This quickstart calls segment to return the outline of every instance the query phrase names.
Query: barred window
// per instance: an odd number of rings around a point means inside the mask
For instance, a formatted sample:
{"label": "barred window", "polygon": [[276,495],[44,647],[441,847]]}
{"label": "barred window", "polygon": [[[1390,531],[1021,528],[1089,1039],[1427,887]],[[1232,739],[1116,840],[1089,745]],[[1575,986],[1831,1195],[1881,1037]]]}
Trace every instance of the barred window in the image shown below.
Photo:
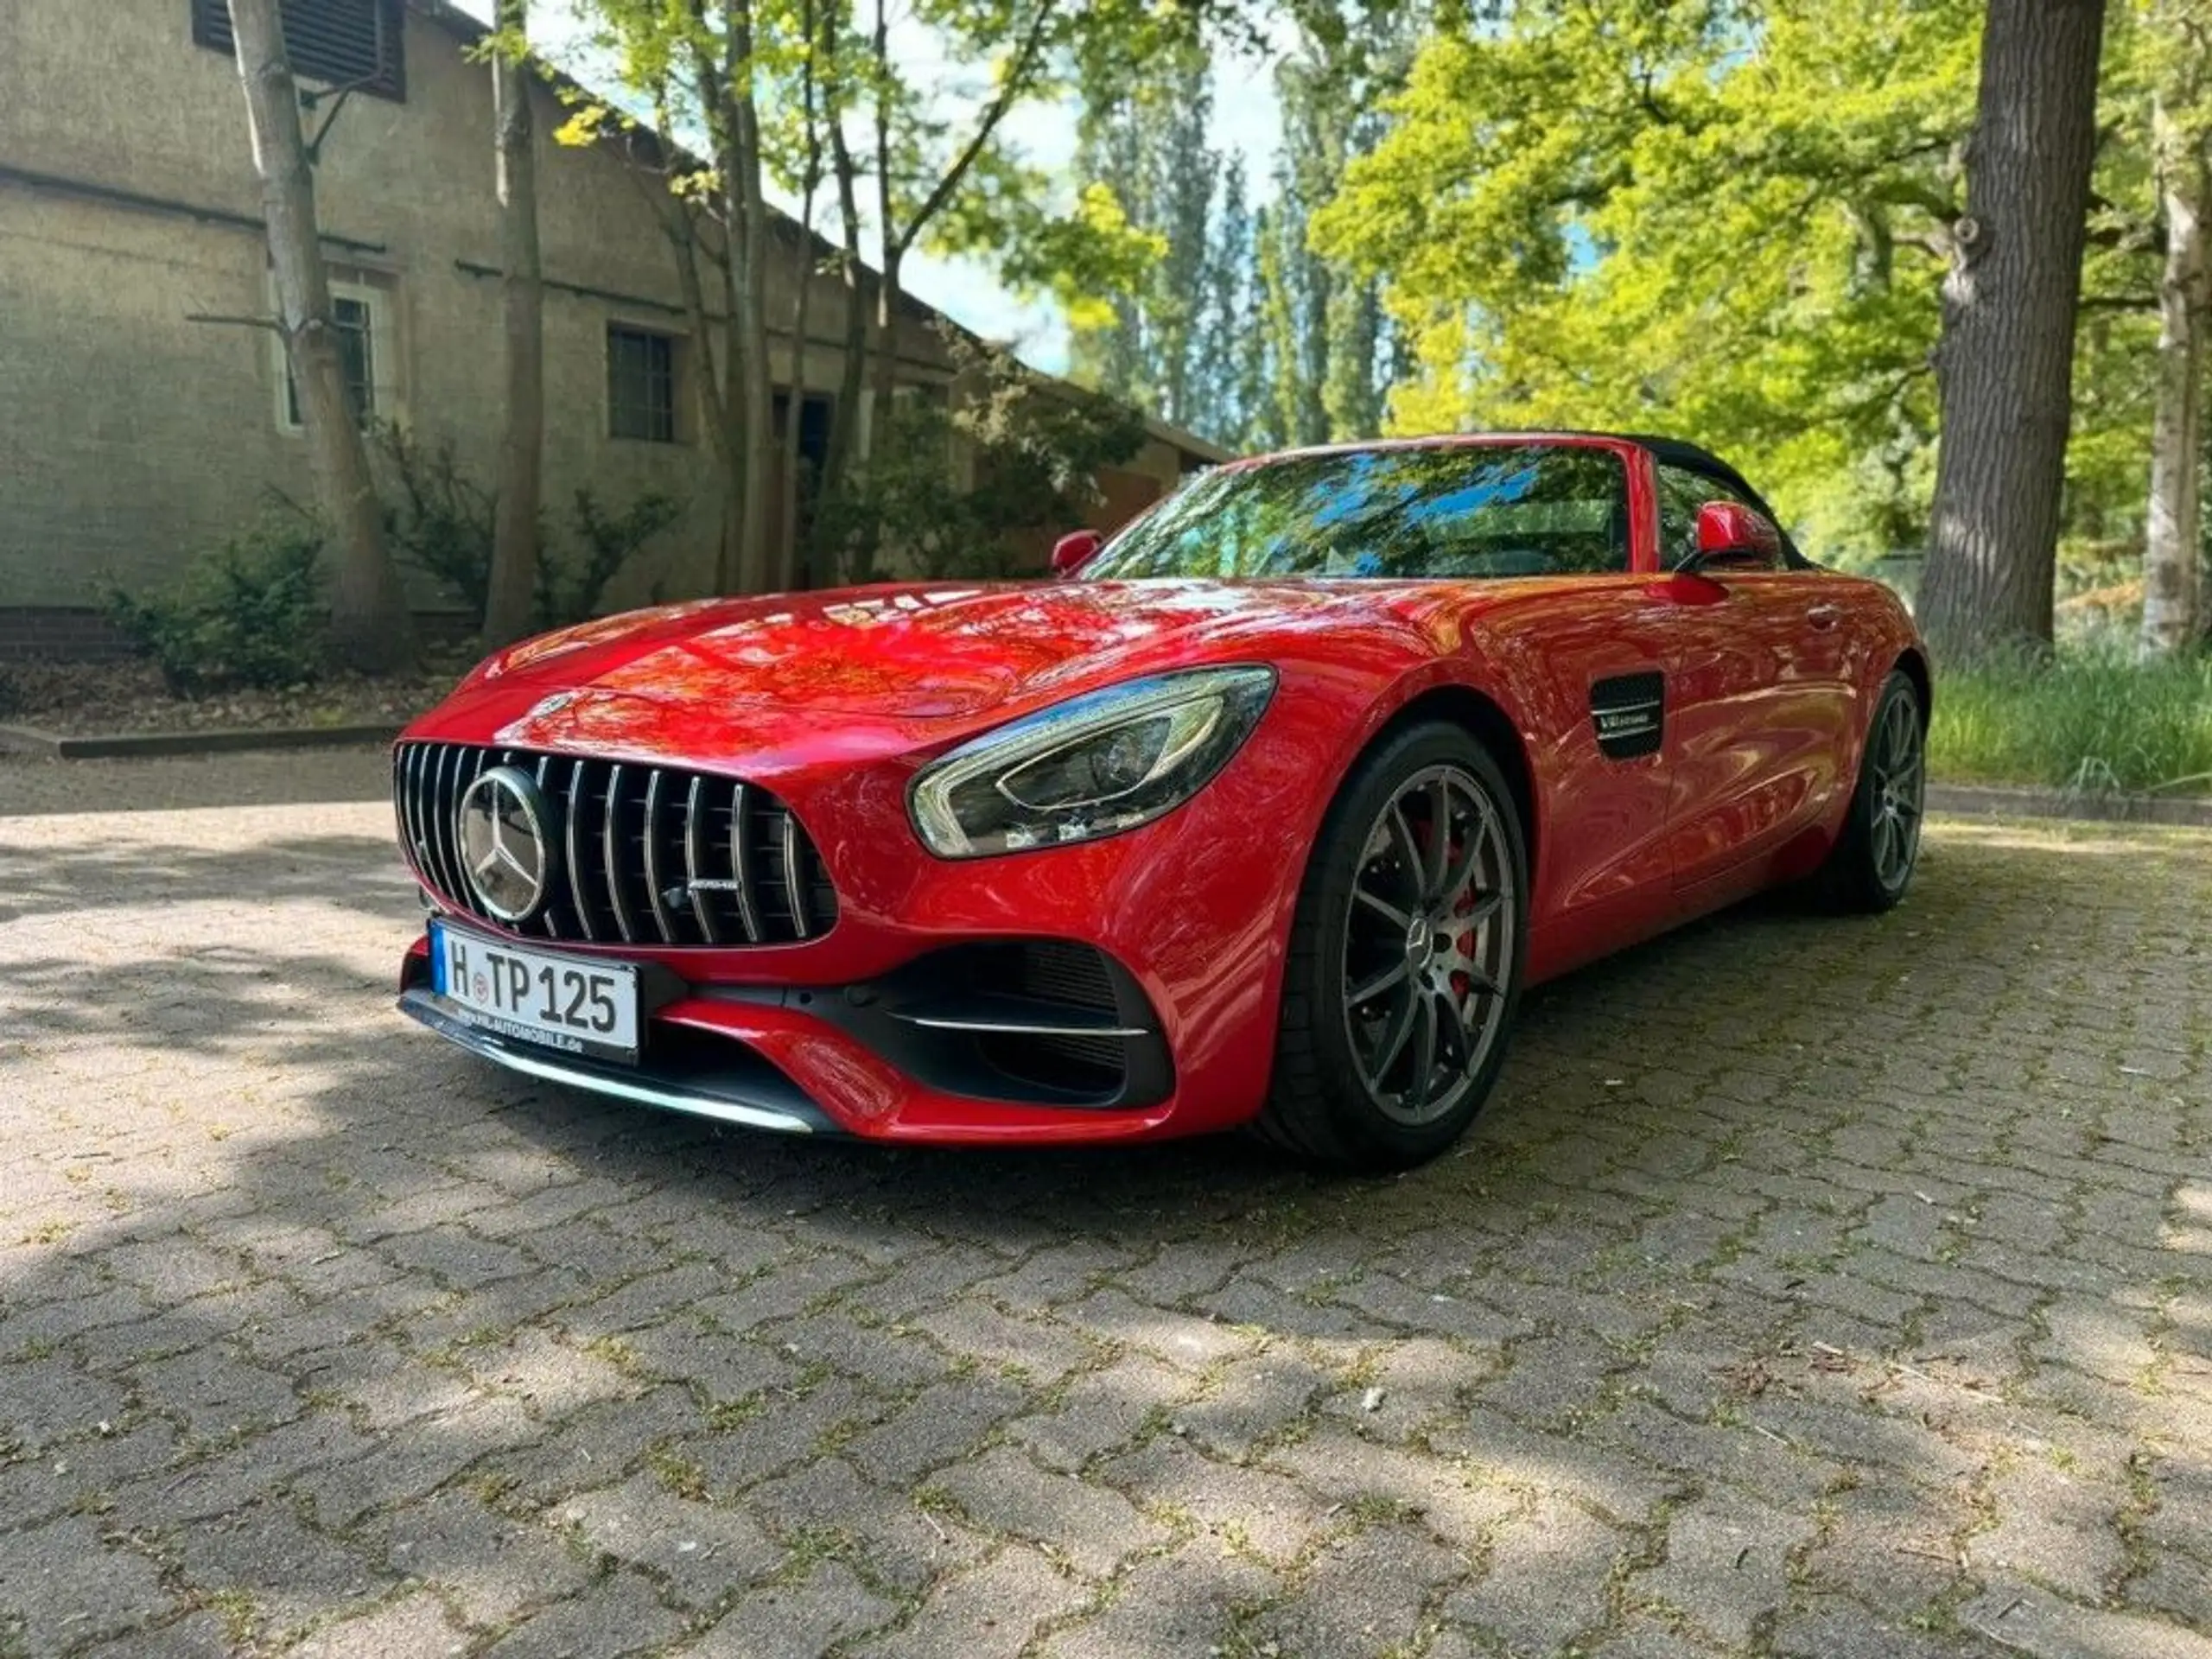
{"label": "barred window", "polygon": [[608,384],[609,430],[612,437],[665,443],[677,442],[676,341],[665,334],[612,323],[607,329]]}
{"label": "barred window", "polygon": [[[288,60],[296,77],[346,87],[397,100],[404,100],[405,86],[402,23],[404,0],[280,0],[280,12]],[[190,0],[193,38],[200,46],[234,55],[234,40],[227,0]]]}

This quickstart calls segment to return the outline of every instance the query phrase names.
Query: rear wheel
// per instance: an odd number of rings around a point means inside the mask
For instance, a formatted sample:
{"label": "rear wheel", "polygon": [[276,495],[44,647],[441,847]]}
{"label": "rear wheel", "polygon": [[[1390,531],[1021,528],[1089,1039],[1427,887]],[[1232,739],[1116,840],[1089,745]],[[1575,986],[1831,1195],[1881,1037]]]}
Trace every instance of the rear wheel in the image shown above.
{"label": "rear wheel", "polygon": [[1330,810],[1311,859],[1294,922],[1270,1097],[1255,1127],[1261,1137],[1308,1160],[1348,1168],[1402,1168],[1434,1156],[1462,1135],[1491,1090],[1503,1054],[1522,982],[1527,946],[1528,880],[1523,829],[1503,775],[1489,753],[1459,727],[1427,722],[1393,736],[1363,759]]}
{"label": "rear wheel", "polygon": [[1892,671],[1876,704],[1863,752],[1860,774],[1843,831],[1817,879],[1824,898],[1840,909],[1872,913],[1888,911],[1904,897],[1916,864],[1925,798],[1925,719],[1917,687],[1907,673]]}

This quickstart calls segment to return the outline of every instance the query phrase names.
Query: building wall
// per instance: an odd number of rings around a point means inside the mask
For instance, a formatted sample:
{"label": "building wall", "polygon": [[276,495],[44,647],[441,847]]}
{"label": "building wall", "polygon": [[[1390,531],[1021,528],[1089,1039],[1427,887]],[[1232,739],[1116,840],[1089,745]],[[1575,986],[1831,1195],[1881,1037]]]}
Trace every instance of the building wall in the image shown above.
{"label": "building wall", "polygon": [[[154,583],[194,552],[238,531],[271,488],[303,501],[312,493],[302,441],[282,423],[282,352],[268,330],[187,320],[188,315],[265,316],[272,308],[243,96],[230,60],[191,41],[188,0],[10,0],[0,7],[0,606],[84,606],[99,580]],[[489,75],[436,21],[410,12],[405,102],[354,95],[339,114],[317,170],[318,209],[336,276],[366,281],[385,297],[389,326],[378,340],[380,404],[431,444],[448,440],[471,475],[489,480],[504,409]],[[684,327],[671,255],[652,203],[624,162],[607,149],[560,147],[550,137],[565,112],[541,89],[537,112],[541,230],[546,276],[547,505],[557,525],[580,486],[615,506],[650,489],[683,500],[685,517],[658,541],[617,600],[704,590],[712,582],[721,496],[710,449],[687,408],[674,445],[608,436],[605,329],[613,321],[680,335]],[[918,320],[903,331],[912,377],[941,378],[941,352]],[[810,385],[834,383],[841,353],[818,343],[807,352]],[[839,287],[817,278],[810,334],[838,315]],[[787,316],[795,261],[771,269],[771,303]],[[791,374],[788,338],[778,343],[778,379]],[[97,191],[155,199],[132,206]],[[441,597],[418,580],[420,603]]]}
{"label": "building wall", "polygon": [[[0,0],[0,610],[87,606],[100,583],[156,584],[196,552],[241,530],[271,489],[303,502],[312,495],[302,440],[282,421],[282,354],[270,330],[189,316],[264,317],[273,309],[245,104],[231,59],[193,43],[188,0]],[[318,213],[334,276],[366,283],[381,297],[378,413],[397,415],[426,442],[450,442],[467,472],[488,483],[504,411],[490,73],[436,17],[411,3],[405,20],[406,100],[353,95],[337,116],[317,167]],[[616,507],[648,490],[676,496],[686,509],[611,600],[709,591],[721,514],[717,469],[691,408],[680,409],[679,443],[619,440],[607,435],[606,327],[613,321],[680,335],[685,331],[671,257],[647,187],[611,149],[557,146],[550,137],[566,114],[543,87],[537,111],[540,222],[545,276],[546,504],[557,527],[580,486]],[[842,288],[817,276],[804,365],[810,389],[834,385],[842,356],[829,336],[842,315]],[[945,378],[943,349],[918,307],[901,326],[902,372],[918,381]],[[771,319],[787,320],[797,261],[784,256],[771,264]],[[1173,446],[1154,445],[1141,467],[1172,480],[1182,463]],[[790,380],[792,344],[779,329],[776,378]],[[449,604],[428,582],[410,577],[419,605]]]}

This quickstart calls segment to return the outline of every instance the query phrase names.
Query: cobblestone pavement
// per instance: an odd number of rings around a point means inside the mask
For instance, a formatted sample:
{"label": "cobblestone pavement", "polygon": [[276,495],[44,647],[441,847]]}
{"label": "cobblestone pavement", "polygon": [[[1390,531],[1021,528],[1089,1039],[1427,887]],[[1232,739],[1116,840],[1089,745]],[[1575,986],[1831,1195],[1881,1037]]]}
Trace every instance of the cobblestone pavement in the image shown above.
{"label": "cobblestone pavement", "polygon": [[380,755],[0,768],[0,1653],[922,1655],[1803,1655],[2029,1654],[2158,1659],[2212,1649],[2212,836],[2103,828],[1938,825],[1912,901],[1882,921],[1832,921],[1777,903],[1734,913],[1580,976],[1532,1000],[1498,1098],[1460,1154],[1395,1182],[1332,1183],[1224,1143],[1122,1154],[937,1155],[728,1135],[512,1080],[416,1033],[390,1007],[390,976],[414,908],[390,847]]}

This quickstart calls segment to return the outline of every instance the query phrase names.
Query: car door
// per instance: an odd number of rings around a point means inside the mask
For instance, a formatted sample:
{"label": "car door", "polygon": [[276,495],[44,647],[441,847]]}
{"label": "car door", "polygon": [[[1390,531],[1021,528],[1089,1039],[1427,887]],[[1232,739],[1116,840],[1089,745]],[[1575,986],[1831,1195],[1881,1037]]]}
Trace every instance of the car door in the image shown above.
{"label": "car door", "polygon": [[[1668,838],[1675,883],[1681,889],[1757,884],[1770,856],[1825,817],[1837,789],[1853,703],[1842,607],[1822,590],[1826,572],[1790,567],[1785,555],[1768,569],[1732,566],[1665,578],[1679,617],[1670,667],[1678,707],[1672,820]],[[1744,500],[1743,493],[1722,480],[1663,462],[1655,463],[1662,557],[1670,568],[1694,548],[1696,509],[1708,500]]]}
{"label": "car door", "polygon": [[1482,613],[1466,635],[1483,659],[1507,671],[1541,788],[1543,817],[1534,899],[1530,974],[1541,979],[1666,926],[1676,911],[1668,843],[1676,757],[1669,664],[1675,652],[1675,606],[1652,581],[1649,531],[1635,530],[1651,517],[1649,474],[1634,470],[1636,453],[1622,443],[1554,442],[1526,509],[1553,525],[1585,524],[1583,533],[1544,532],[1548,569],[1542,581],[1520,583],[1512,600],[1496,603],[1489,582],[1469,583],[1466,596]]}

